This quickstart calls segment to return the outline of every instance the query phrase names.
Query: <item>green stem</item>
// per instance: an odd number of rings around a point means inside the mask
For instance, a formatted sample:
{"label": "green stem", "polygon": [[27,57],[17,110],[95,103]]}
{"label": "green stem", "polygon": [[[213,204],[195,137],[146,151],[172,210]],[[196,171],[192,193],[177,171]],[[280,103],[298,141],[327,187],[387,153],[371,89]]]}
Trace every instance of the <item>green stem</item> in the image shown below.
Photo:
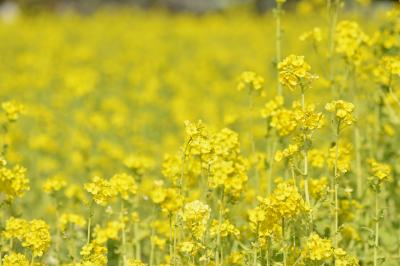
{"label": "green stem", "polygon": [[8,129],[8,124],[10,123],[6,122],[5,122],[2,127],[3,127],[3,144],[1,154],[4,159],[7,153],[8,147],[9,145],[7,141]]}
{"label": "green stem", "polygon": [[328,0],[329,23],[328,42],[328,53],[329,75],[329,82],[330,82],[333,94],[335,94],[335,89],[333,85],[334,77],[334,62],[333,58],[335,46],[334,38],[334,34],[338,18],[338,13],[340,2],[340,0]]}
{"label": "green stem", "polygon": [[[281,17],[283,10],[282,8],[282,4],[277,2],[275,18],[276,22],[276,60],[277,68],[278,70],[278,65],[282,60],[282,34]],[[282,86],[280,82],[279,81],[279,72],[277,69],[277,80],[278,84],[277,89],[277,93],[280,97],[282,94]]]}
{"label": "green stem", "polygon": [[89,244],[91,239],[91,227],[93,212],[93,200],[92,200],[89,207],[89,215],[88,219],[87,234],[87,242],[85,243]]}
{"label": "green stem", "polygon": [[338,246],[338,230],[339,226],[338,213],[339,208],[338,203],[338,190],[339,186],[338,181],[338,167],[339,147],[339,135],[340,123],[339,121],[337,126],[336,133],[336,142],[335,153],[334,174],[334,181],[333,179],[334,187],[334,213],[335,217],[334,222],[334,247],[337,248]]}
{"label": "green stem", "polygon": [[[309,187],[308,182],[309,184],[308,169],[308,148],[305,146],[303,149],[304,166],[303,173],[305,179],[304,182],[305,195],[306,199],[306,203],[310,206]],[[303,86],[301,89],[301,103],[303,112],[305,112],[305,94]],[[307,137],[305,132],[303,132],[303,137],[304,145],[306,145]],[[302,130],[305,131],[305,129]]]}
{"label": "green stem", "polygon": [[54,199],[56,200],[56,235],[55,248],[57,261],[57,265],[60,265],[60,242],[61,238],[59,224],[59,204],[57,200],[58,199]]}
{"label": "green stem", "polygon": [[374,251],[374,264],[372,265],[377,266],[378,264],[378,256],[379,238],[379,218],[380,220],[379,213],[379,202],[378,191],[375,191],[375,232]]}
{"label": "green stem", "polygon": [[170,229],[169,240],[169,247],[170,257],[172,261],[172,265],[174,265],[175,257],[174,259],[173,246],[173,229],[172,218],[172,214],[169,214],[169,225]]}
{"label": "green stem", "polygon": [[128,265],[127,262],[126,242],[126,231],[125,229],[126,225],[124,219],[125,213],[124,206],[124,202],[122,198],[121,200],[121,207],[120,214],[123,225],[121,235],[122,233],[122,244],[121,249],[123,260],[123,265],[126,266]]}
{"label": "green stem", "polygon": [[[217,243],[215,253],[215,261],[217,266],[220,265],[220,258],[224,257],[223,256],[222,252],[223,252],[222,248],[219,247],[221,246],[221,234],[220,236],[221,226],[223,221],[223,217],[224,205],[223,206],[224,198],[224,191],[222,187],[221,197],[220,200],[220,204],[218,222]],[[220,248],[220,251],[219,249]],[[222,261],[221,262],[222,264]]]}
{"label": "green stem", "polygon": [[[256,153],[256,149],[255,140],[253,132],[253,127],[254,123],[253,118],[253,97],[252,92],[253,91],[249,90],[249,107],[248,105],[249,111],[249,116],[250,114],[249,121],[249,133],[251,149],[252,156],[254,156],[255,158]],[[253,168],[256,184],[257,188],[261,187],[259,185],[259,183],[260,183],[258,171],[257,166],[258,165],[254,164],[254,170]]]}
{"label": "green stem", "polygon": [[287,266],[287,252],[286,248],[285,233],[285,221],[283,217],[282,220],[282,225],[281,223],[282,229],[282,233],[283,249],[283,266]]}
{"label": "green stem", "polygon": [[153,227],[151,232],[150,245],[150,254],[149,265],[152,266],[153,266],[154,260],[154,244],[152,240],[154,236],[155,232],[154,227]]}

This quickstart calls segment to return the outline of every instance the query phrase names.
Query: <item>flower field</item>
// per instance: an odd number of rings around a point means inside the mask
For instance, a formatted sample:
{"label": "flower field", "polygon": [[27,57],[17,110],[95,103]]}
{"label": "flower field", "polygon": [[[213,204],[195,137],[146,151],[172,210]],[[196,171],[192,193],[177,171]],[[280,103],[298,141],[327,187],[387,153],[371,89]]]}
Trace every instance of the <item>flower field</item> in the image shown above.
{"label": "flower field", "polygon": [[62,265],[67,266],[147,266],[236,265],[263,266],[313,266],[400,265],[400,59],[400,5],[395,3],[377,7],[364,1],[327,0],[301,1],[297,4],[276,0],[274,9],[257,16],[246,7],[200,15],[185,13],[172,14],[161,10],[101,9],[90,16],[76,13],[24,15],[11,22],[0,22],[0,266]]}

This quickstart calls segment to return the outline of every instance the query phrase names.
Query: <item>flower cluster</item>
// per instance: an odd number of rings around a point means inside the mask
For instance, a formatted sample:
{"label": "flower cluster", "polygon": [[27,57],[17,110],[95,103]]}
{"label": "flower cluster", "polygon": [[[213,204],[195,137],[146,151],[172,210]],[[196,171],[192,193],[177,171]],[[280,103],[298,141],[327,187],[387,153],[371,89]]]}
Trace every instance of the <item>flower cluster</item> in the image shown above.
{"label": "flower cluster", "polygon": [[179,192],[179,191],[173,188],[164,188],[163,186],[159,185],[152,191],[151,195],[153,202],[161,206],[161,209],[165,212],[169,214],[176,213],[183,205],[183,197]]}
{"label": "flower cluster", "polygon": [[267,237],[273,236],[277,238],[281,237],[282,223],[284,221],[289,222],[298,218],[303,214],[306,214],[310,212],[310,208],[304,201],[294,184],[288,181],[285,182],[279,181],[276,188],[270,196],[266,198],[259,198],[259,204],[256,208],[249,211],[249,218],[251,230],[257,234],[259,245],[266,245],[267,241]]}
{"label": "flower cluster", "polygon": [[60,216],[59,220],[58,225],[60,229],[62,232],[66,231],[68,226],[71,225],[75,225],[78,227],[83,228],[86,224],[86,220],[80,215],[72,213],[64,213]]}
{"label": "flower cluster", "polygon": [[23,254],[19,253],[10,253],[12,254],[5,255],[3,259],[2,260],[2,265],[7,266],[17,266],[15,265],[22,266],[29,266],[30,264],[30,263],[27,258]]}
{"label": "flower cluster", "polygon": [[210,215],[211,210],[208,205],[207,205],[197,200],[186,204],[185,205],[181,214],[181,217],[186,227],[190,231],[192,236],[197,240],[201,240],[203,238],[206,228],[207,223]]}
{"label": "flower cluster", "polygon": [[373,159],[369,159],[368,161],[370,169],[371,176],[369,179],[371,182],[373,186],[378,186],[381,184],[387,183],[387,182],[391,181],[392,177],[391,175],[392,169],[390,165],[383,163],[381,163]]}
{"label": "flower cluster", "polygon": [[11,239],[15,238],[21,241],[23,247],[25,247],[31,250],[34,257],[41,257],[47,250],[50,246],[51,240],[51,236],[49,230],[49,226],[42,220],[38,220],[36,219],[29,221],[23,219],[10,217],[7,221],[5,231],[3,231],[3,236],[7,239]]}
{"label": "flower cluster", "polygon": [[263,87],[264,83],[264,79],[259,75],[251,71],[245,71],[240,75],[238,83],[237,88],[239,91],[248,90],[249,92],[256,91],[260,91]]}
{"label": "flower cluster", "polygon": [[336,50],[337,53],[342,54],[349,59],[354,59],[361,46],[367,44],[369,40],[368,36],[364,33],[360,27],[357,22],[345,20],[340,22],[339,22],[336,28],[335,34]]}
{"label": "flower cluster", "polygon": [[12,100],[12,101],[3,102],[1,105],[2,108],[9,122],[13,122],[17,121],[21,114],[25,111],[25,107],[21,104],[17,102]]}
{"label": "flower cluster", "polygon": [[2,161],[0,168],[0,192],[4,193],[9,200],[13,200],[16,197],[21,197],[26,191],[30,189],[29,182],[26,176],[26,170],[24,167],[17,165],[12,168],[9,168],[5,165],[5,161]]}
{"label": "flower cluster", "polygon": [[64,177],[60,176],[55,176],[51,178],[50,178],[43,183],[43,190],[44,192],[49,194],[52,193],[59,191],[64,188],[66,187],[67,183],[66,179]]}
{"label": "flower cluster", "polygon": [[82,264],[85,265],[96,265],[103,266],[107,265],[107,253],[108,251],[106,247],[96,241],[91,241],[91,242],[82,247],[80,254],[82,257]]}
{"label": "flower cluster", "polygon": [[355,107],[352,103],[341,100],[337,100],[328,103],[325,105],[325,109],[329,112],[333,113],[338,124],[338,129],[340,130],[347,126],[348,126],[352,125],[355,121],[354,115],[353,114]]}
{"label": "flower cluster", "polygon": [[311,70],[311,66],[304,61],[304,56],[291,55],[286,57],[283,61],[278,64],[279,76],[279,81],[282,85],[287,86],[290,90],[294,90],[296,88],[301,88],[303,91],[309,83],[313,80],[317,78],[317,76],[309,72]]}
{"label": "flower cluster", "polygon": [[309,237],[303,249],[302,253],[303,257],[307,260],[322,262],[326,261],[332,257],[333,253],[333,249],[332,245],[331,240],[321,238],[318,234],[314,233],[312,233]]}
{"label": "flower cluster", "polygon": [[93,201],[100,205],[104,206],[111,202],[116,197],[117,193],[113,185],[110,181],[97,176],[96,176],[92,178],[92,182],[90,183],[86,183],[84,186],[85,190],[91,194],[93,198]]}

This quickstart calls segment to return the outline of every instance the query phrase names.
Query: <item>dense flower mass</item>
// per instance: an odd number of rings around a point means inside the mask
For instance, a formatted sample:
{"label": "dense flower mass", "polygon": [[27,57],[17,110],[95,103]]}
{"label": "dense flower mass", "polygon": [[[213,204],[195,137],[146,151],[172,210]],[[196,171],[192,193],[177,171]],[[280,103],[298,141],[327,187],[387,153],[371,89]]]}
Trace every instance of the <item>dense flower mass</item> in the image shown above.
{"label": "dense flower mass", "polygon": [[239,79],[238,86],[238,90],[240,91],[244,90],[253,91],[258,91],[262,89],[264,84],[264,80],[262,77],[251,71],[247,71],[242,73]]}
{"label": "dense flower mass", "polygon": [[[26,7],[43,0],[31,1],[15,1],[21,8],[22,13],[6,11],[10,3],[0,5],[0,266],[328,266],[395,266],[399,265],[400,122],[400,7],[398,1],[339,0],[257,1],[142,1],[146,10],[114,6],[91,12],[91,1],[74,1],[74,6],[58,6],[59,0],[48,1],[57,11],[46,10],[32,16],[24,13]],[[69,9],[84,2],[85,16]],[[162,5],[172,5],[176,12],[160,11]],[[231,10],[223,8],[234,2],[243,2]],[[196,4],[196,16],[189,11],[191,2]],[[204,12],[210,3],[219,11]],[[254,5],[266,14],[253,14]]]}
{"label": "dense flower mass", "polygon": [[27,179],[26,174],[26,170],[24,167],[17,165],[12,168],[8,168],[4,163],[3,166],[0,166],[0,190],[7,198],[11,200],[17,197],[21,197],[26,191],[30,189],[28,177]]}
{"label": "dense flower mass", "polygon": [[23,219],[10,217],[7,221],[5,230],[2,235],[7,239],[18,239],[21,243],[23,247],[30,249],[34,257],[40,257],[47,251],[50,246],[51,241],[51,237],[48,224],[47,224],[42,220],[38,220],[36,219],[29,221]]}
{"label": "dense flower mass", "polygon": [[286,57],[283,61],[279,63],[278,67],[279,73],[279,82],[286,86],[291,90],[293,90],[300,87],[303,90],[308,83],[317,78],[317,76],[309,72],[311,70],[311,66],[305,61],[304,56],[292,55]]}

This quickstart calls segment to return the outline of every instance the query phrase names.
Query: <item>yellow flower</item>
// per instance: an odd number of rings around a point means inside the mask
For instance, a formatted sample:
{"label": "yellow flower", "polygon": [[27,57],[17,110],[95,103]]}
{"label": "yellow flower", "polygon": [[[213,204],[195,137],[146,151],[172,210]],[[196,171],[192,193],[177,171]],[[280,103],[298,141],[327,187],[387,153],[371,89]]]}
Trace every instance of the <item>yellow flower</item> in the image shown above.
{"label": "yellow flower", "polygon": [[230,254],[228,258],[227,258],[229,265],[245,265],[244,260],[245,262],[245,254],[244,254],[241,252],[237,251]]}
{"label": "yellow flower", "polygon": [[291,90],[298,88],[305,89],[311,81],[317,78],[317,76],[310,73],[311,68],[310,65],[305,62],[304,56],[291,55],[287,57],[282,61],[278,64],[279,76],[279,81],[282,85],[286,86]]}
{"label": "yellow flower", "polygon": [[144,263],[140,260],[136,259],[129,259],[127,263],[127,266],[145,266],[148,265]]}
{"label": "yellow flower", "polygon": [[303,130],[308,130],[310,131],[321,128],[324,124],[324,117],[322,113],[318,112],[315,111],[315,105],[313,104],[306,104],[303,108],[300,103],[300,102],[294,102],[293,105],[293,114],[296,121],[299,126]]}
{"label": "yellow flower", "polygon": [[299,148],[298,145],[294,144],[289,144],[288,148],[286,148],[282,151],[277,151],[274,158],[277,162],[281,161],[284,158],[290,158],[299,152]]}
{"label": "yellow flower", "polygon": [[384,56],[380,61],[379,65],[374,69],[373,73],[377,80],[384,85],[388,86],[392,86],[393,80],[395,76],[400,76],[400,58],[399,56],[393,57],[395,56]]}
{"label": "yellow flower", "polygon": [[64,232],[67,228],[68,225],[71,224],[77,225],[78,227],[83,228],[86,224],[86,220],[82,216],[72,213],[64,213],[60,216],[59,220],[58,225],[61,231]]}
{"label": "yellow flower", "polygon": [[51,240],[51,236],[49,230],[49,226],[42,220],[35,219],[29,222],[29,231],[25,235],[22,244],[23,247],[26,247],[32,250],[33,256],[42,256],[44,252],[46,252],[50,246]]}
{"label": "yellow flower", "polygon": [[[335,145],[339,145],[338,151],[337,166],[339,173],[337,174],[343,174],[347,173],[350,169],[351,168],[352,154],[352,145],[349,143],[339,143]],[[327,161],[328,165],[332,170],[334,168],[336,159],[336,146],[331,147],[329,150]]]}
{"label": "yellow flower", "polygon": [[151,241],[153,245],[157,247],[161,250],[164,250],[166,244],[166,240],[165,238],[161,238],[157,236],[153,236],[152,238],[151,236]]}
{"label": "yellow flower", "polygon": [[30,189],[29,185],[29,181],[26,177],[26,169],[18,165],[16,165],[11,169],[4,166],[0,168],[0,192],[4,192],[8,199],[12,200],[16,197],[21,197],[24,193],[26,191]]}
{"label": "yellow flower", "polygon": [[261,111],[261,116],[264,118],[268,118],[274,116],[275,112],[277,111],[283,106],[284,102],[284,98],[282,96],[278,96],[273,99],[269,101],[265,104],[265,106]]}
{"label": "yellow flower", "polygon": [[129,199],[129,196],[134,195],[137,193],[137,185],[133,176],[129,175],[125,173],[118,173],[120,174],[115,174],[110,180],[111,184],[114,188],[120,195],[122,199],[127,200]]}
{"label": "yellow flower", "polygon": [[5,238],[10,239],[15,238],[21,241],[22,246],[28,248],[32,251],[33,256],[40,257],[47,251],[50,246],[51,240],[51,236],[49,230],[49,226],[42,220],[35,219],[30,221],[27,221],[23,219],[15,218],[12,217],[7,220],[6,224],[6,228],[3,234]]}
{"label": "yellow flower", "polygon": [[308,160],[311,166],[321,169],[324,167],[325,161],[325,155],[323,151],[316,149],[312,149],[308,151]]}
{"label": "yellow flower", "polygon": [[178,251],[182,253],[189,256],[195,256],[200,250],[204,248],[201,244],[196,242],[190,241],[183,241],[179,244]]}
{"label": "yellow flower", "polygon": [[8,101],[2,103],[1,106],[6,115],[7,118],[9,122],[13,122],[17,121],[20,115],[25,111],[25,107],[21,104],[20,104],[15,101]]}
{"label": "yellow flower", "polygon": [[179,191],[173,188],[164,188],[161,186],[159,186],[155,189],[154,189],[151,195],[153,202],[160,205],[163,212],[169,213],[169,214],[177,212],[182,206],[183,204],[183,197],[184,196],[180,195]]}
{"label": "yellow flower", "polygon": [[238,91],[248,90],[249,92],[256,91],[260,91],[263,87],[264,83],[264,79],[259,75],[258,76],[255,72],[249,71],[245,71],[240,75],[239,80],[237,87]]}
{"label": "yellow flower", "polygon": [[182,219],[185,225],[189,230],[195,239],[200,240],[203,238],[206,228],[207,223],[210,215],[211,210],[208,205],[197,200],[186,204],[185,205],[181,214]]}
{"label": "yellow flower", "polygon": [[297,126],[297,122],[295,118],[295,115],[293,111],[285,108],[281,108],[279,109],[278,109],[274,112],[270,123],[271,127],[276,129],[280,137],[281,136],[286,136],[293,132],[296,128]]}
{"label": "yellow flower", "polygon": [[5,255],[3,259],[2,260],[2,265],[5,266],[29,266],[30,264],[29,260],[25,257],[25,255],[18,253],[10,253],[12,254]]}
{"label": "yellow flower", "polygon": [[23,241],[22,240],[29,229],[29,222],[23,219],[11,217],[7,220],[5,231],[3,231],[3,234],[5,238],[9,239],[13,238],[17,238],[18,240]]}
{"label": "yellow flower", "polygon": [[333,113],[335,116],[336,121],[337,119],[339,130],[340,130],[347,126],[352,125],[355,121],[353,114],[355,107],[352,103],[341,100],[337,100],[328,103],[325,105],[325,109],[329,112]]}
{"label": "yellow flower", "polygon": [[[324,176],[318,179],[312,178],[309,179],[309,190],[310,194],[315,200],[319,200],[320,199],[324,196],[328,189],[328,178]],[[304,181],[302,180],[301,184],[304,189]]]}
{"label": "yellow flower", "polygon": [[362,30],[356,22],[344,20],[338,23],[335,32],[335,42],[336,52],[345,56],[350,59],[354,58],[354,57],[359,50],[361,46],[367,44],[369,38]]}
{"label": "yellow flower", "polygon": [[60,176],[54,176],[54,177],[47,179],[43,184],[43,189],[45,193],[51,193],[59,191],[65,187],[66,187],[67,183],[66,179],[64,177]]}
{"label": "yellow flower", "polygon": [[106,247],[97,242],[97,241],[94,240],[82,247],[80,254],[82,258],[83,263],[91,263],[94,265],[102,266],[106,266],[107,264],[107,253],[108,251]]}
{"label": "yellow flower", "polygon": [[100,177],[96,176],[92,178],[92,182],[90,183],[86,183],[84,186],[85,190],[91,194],[92,196],[94,201],[98,204],[104,206],[111,202],[116,196],[117,195],[117,191],[111,182]]}
{"label": "yellow flower", "polygon": [[321,238],[318,234],[314,233],[312,233],[309,237],[302,252],[304,257],[304,258],[308,259],[312,261],[322,261],[320,262],[327,260],[331,258],[333,254],[333,249],[332,245],[331,240]]}
{"label": "yellow flower", "polygon": [[102,228],[98,225],[96,226],[94,230],[95,242],[99,244],[105,244],[109,239],[118,240],[119,236],[119,233],[125,225],[122,222],[118,221],[109,221],[106,226]]}
{"label": "yellow flower", "polygon": [[219,222],[219,221],[214,219],[211,224],[210,231],[210,236],[213,237],[217,236],[219,232],[219,236],[223,238],[225,237],[232,236],[236,238],[239,238],[240,234],[240,232],[230,221],[225,219],[220,225]]}
{"label": "yellow flower", "polygon": [[357,257],[347,254],[347,252],[340,248],[336,248],[334,251],[336,265],[341,266],[360,266],[359,261]]}
{"label": "yellow flower", "polygon": [[304,33],[298,38],[302,41],[309,40],[309,39],[313,41],[314,42],[321,42],[322,40],[322,33],[320,28],[319,27],[315,27],[310,31]]}
{"label": "yellow flower", "polygon": [[375,184],[379,185],[390,181],[392,178],[391,174],[392,170],[390,165],[384,163],[380,163],[373,159],[369,159],[368,162],[370,167],[370,171],[371,175],[370,180]]}

